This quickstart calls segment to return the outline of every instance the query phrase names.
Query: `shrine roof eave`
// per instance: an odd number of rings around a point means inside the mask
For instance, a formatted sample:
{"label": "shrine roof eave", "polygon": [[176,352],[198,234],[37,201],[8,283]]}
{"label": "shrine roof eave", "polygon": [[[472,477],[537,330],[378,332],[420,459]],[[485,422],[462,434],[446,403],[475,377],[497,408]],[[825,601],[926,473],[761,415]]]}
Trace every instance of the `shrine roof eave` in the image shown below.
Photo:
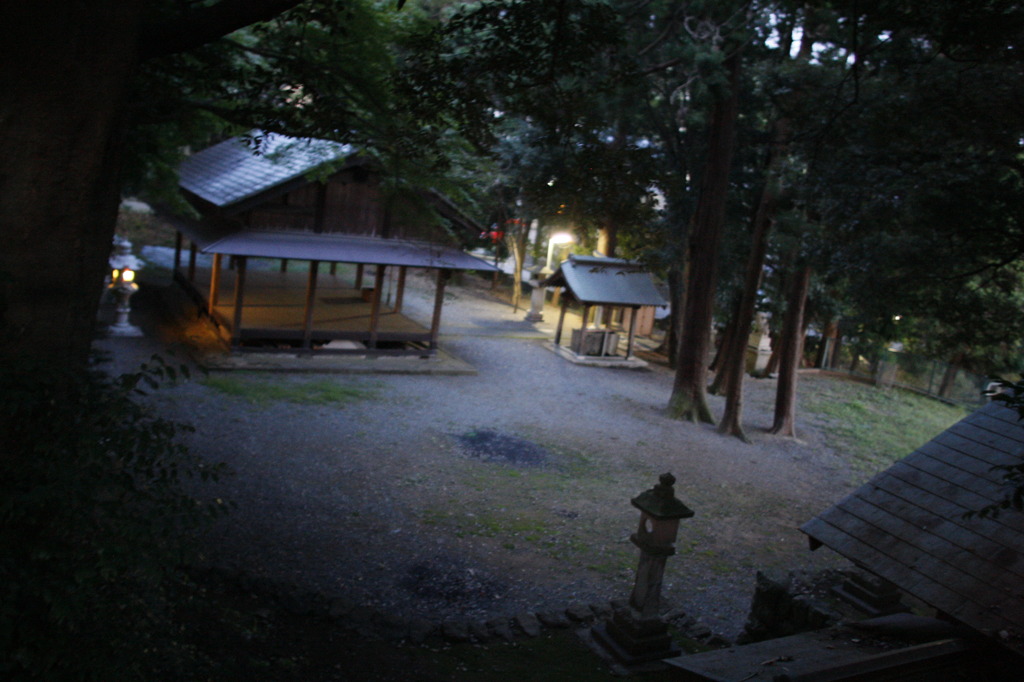
{"label": "shrine roof eave", "polygon": [[462,270],[496,271],[492,264],[449,246],[420,241],[379,238],[330,233],[242,230],[225,235],[196,240],[202,253],[238,256],[348,263]]}
{"label": "shrine roof eave", "polygon": [[573,255],[559,266],[558,270],[545,280],[541,285],[565,287],[576,301],[589,305],[630,306],[666,306],[667,302],[658,290],[651,274],[641,264],[621,259],[579,256]]}

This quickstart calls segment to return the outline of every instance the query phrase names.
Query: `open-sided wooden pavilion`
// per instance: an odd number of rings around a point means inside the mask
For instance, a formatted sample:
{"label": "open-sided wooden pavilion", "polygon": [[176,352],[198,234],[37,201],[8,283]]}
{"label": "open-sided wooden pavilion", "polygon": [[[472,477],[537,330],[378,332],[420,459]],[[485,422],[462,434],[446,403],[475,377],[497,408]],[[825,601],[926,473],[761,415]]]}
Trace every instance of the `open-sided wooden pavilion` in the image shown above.
{"label": "open-sided wooden pavilion", "polygon": [[[493,270],[493,266],[462,251],[482,230],[442,196],[426,190],[398,197],[388,196],[372,161],[358,156],[351,147],[324,140],[300,140],[279,135],[266,135],[261,138],[257,153],[241,138],[232,138],[188,157],[179,168],[181,192],[200,214],[200,220],[179,220],[174,275],[223,331],[233,350],[325,352],[367,355],[400,354],[433,355],[436,351],[446,281],[453,270]],[[435,270],[434,306],[429,327],[422,326],[401,313],[409,269]],[[199,253],[212,255],[210,267],[199,266]],[[393,297],[384,295],[386,283],[391,286]]]}
{"label": "open-sided wooden pavilion", "polygon": [[[568,352],[560,345],[568,306],[572,300],[582,305],[582,324],[580,330],[573,330],[568,353],[576,360],[587,358],[618,358],[627,362],[636,362],[633,351],[640,310],[645,307],[659,307],[667,304],[655,285],[652,275],[641,264],[617,258],[572,255],[540,286],[564,287],[565,293],[561,299],[561,307],[553,344],[555,350],[563,353]],[[596,307],[621,310],[627,313],[624,317],[627,336],[626,357],[617,356],[620,329],[610,322],[615,316],[608,315],[604,326],[590,324],[591,311]]]}

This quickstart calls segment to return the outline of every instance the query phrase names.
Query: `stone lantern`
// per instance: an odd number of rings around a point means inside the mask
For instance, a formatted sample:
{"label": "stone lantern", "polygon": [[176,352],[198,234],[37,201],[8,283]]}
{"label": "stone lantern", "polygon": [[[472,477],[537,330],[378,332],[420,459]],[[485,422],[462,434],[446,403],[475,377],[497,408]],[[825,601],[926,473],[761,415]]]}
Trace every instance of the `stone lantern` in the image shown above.
{"label": "stone lantern", "polygon": [[113,336],[126,336],[131,337],[142,336],[142,332],[128,321],[131,312],[130,298],[140,288],[134,281],[136,271],[143,266],[143,262],[131,253],[132,245],[130,241],[118,236],[114,236],[114,249],[108,261],[111,271],[109,288],[113,295],[116,307],[115,311],[116,315],[114,323],[108,328],[108,333]]}
{"label": "stone lantern", "polygon": [[537,266],[535,266],[529,269],[530,275],[529,282],[531,289],[530,308],[524,319],[529,322],[539,322],[543,321],[543,312],[545,300],[545,288],[539,285],[545,271]]}
{"label": "stone lantern", "polygon": [[628,665],[645,663],[677,655],[679,651],[673,644],[666,625],[660,614],[661,593],[666,559],[675,553],[675,543],[680,519],[692,517],[695,513],[673,495],[675,479],[669,472],[659,476],[659,483],[630,501],[641,513],[637,531],[631,535],[631,541],[641,550],[633,590],[627,607],[617,610],[610,621],[594,628],[594,638],[620,661]]}

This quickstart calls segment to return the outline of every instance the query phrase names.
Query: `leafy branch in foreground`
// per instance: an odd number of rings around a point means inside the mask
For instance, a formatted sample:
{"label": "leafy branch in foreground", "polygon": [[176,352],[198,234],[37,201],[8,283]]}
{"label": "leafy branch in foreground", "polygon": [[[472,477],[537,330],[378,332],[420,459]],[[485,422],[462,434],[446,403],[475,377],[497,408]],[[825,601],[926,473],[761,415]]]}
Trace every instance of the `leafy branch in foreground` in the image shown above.
{"label": "leafy branch in foreground", "polygon": [[181,570],[190,556],[190,537],[226,508],[220,501],[202,501],[186,492],[186,479],[217,479],[221,468],[208,466],[189,453],[176,437],[192,428],[155,416],[135,398],[181,373],[156,356],[139,371],[112,380],[98,374],[75,375],[38,368],[5,368],[0,374],[0,437],[4,440],[0,452],[0,677],[7,679],[153,679],[182,662],[180,647],[166,625],[174,609],[173,593],[187,582]]}

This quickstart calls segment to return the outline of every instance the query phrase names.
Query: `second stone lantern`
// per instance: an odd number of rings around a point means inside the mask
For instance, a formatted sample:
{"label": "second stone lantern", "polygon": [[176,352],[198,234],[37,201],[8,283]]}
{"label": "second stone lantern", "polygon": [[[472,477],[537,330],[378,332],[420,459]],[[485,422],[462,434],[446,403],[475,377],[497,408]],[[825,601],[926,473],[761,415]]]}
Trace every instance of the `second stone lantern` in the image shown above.
{"label": "second stone lantern", "polygon": [[692,517],[695,513],[674,496],[675,478],[669,472],[659,476],[659,483],[630,501],[641,513],[638,529],[630,538],[641,551],[633,590],[627,607],[618,610],[610,621],[594,629],[594,637],[623,663],[632,664],[657,660],[678,654],[660,614],[661,594],[666,559],[675,553],[675,543],[680,519]]}

